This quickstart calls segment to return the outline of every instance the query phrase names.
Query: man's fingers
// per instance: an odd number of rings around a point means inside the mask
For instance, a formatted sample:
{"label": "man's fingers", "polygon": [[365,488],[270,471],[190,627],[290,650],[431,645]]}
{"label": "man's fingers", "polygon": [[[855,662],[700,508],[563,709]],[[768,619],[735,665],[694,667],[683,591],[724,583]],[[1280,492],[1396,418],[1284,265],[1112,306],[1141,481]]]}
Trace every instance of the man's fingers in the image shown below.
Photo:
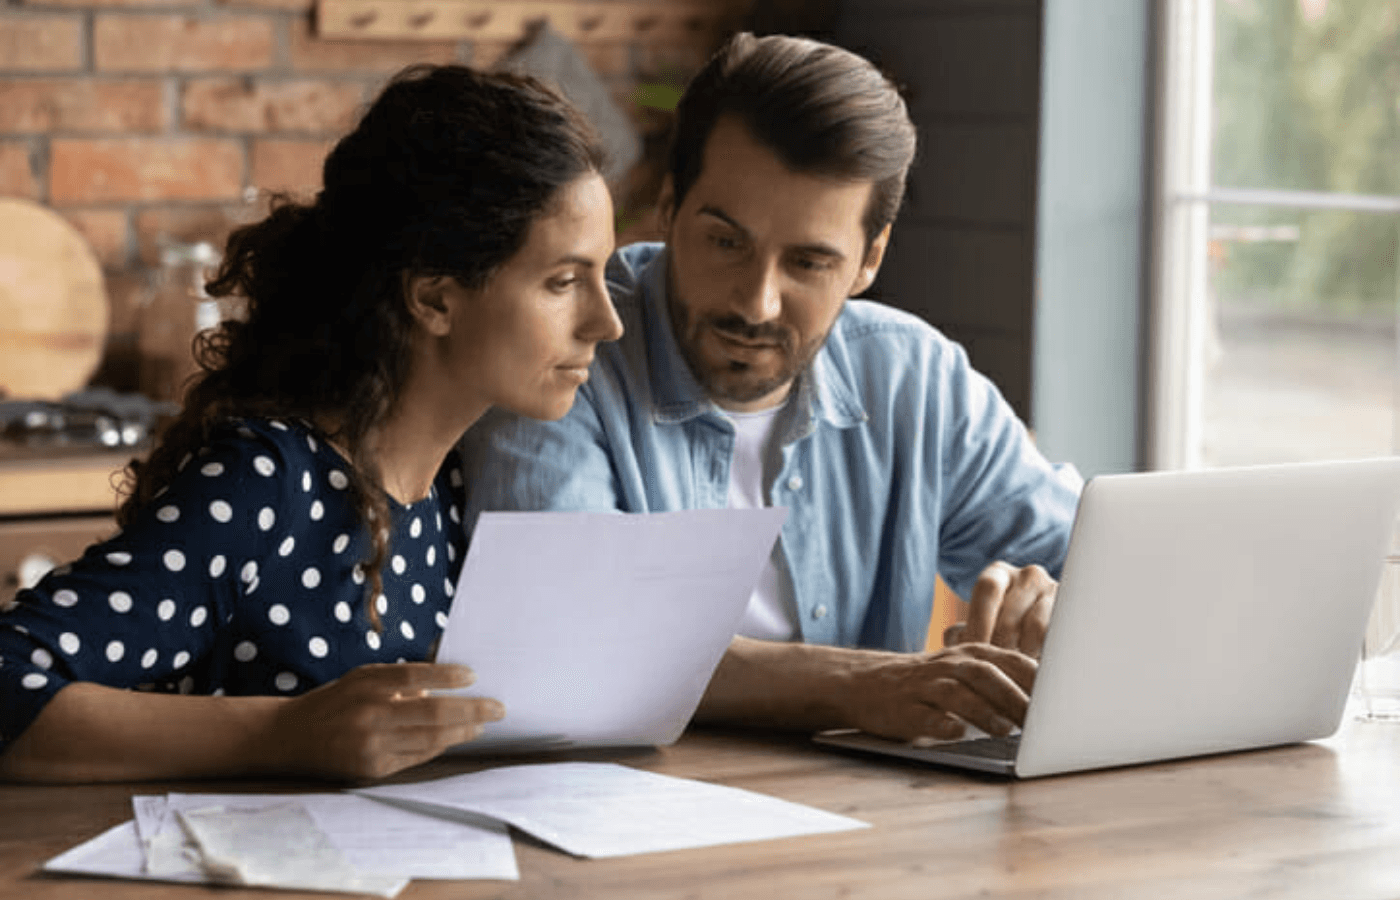
{"label": "man's fingers", "polygon": [[1016,650],[998,647],[990,644],[965,644],[957,648],[960,652],[991,664],[1027,694],[1032,690],[1038,665],[1035,658]]}
{"label": "man's fingers", "polygon": [[1053,590],[1048,594],[1041,597],[1029,610],[1023,622],[1017,647],[1024,654],[1039,659],[1048,630],[1054,594]]}
{"label": "man's fingers", "polygon": [[969,600],[968,618],[959,640],[967,642],[990,642],[994,627],[998,619],[1003,599],[1010,585],[1013,570],[1007,563],[997,561],[986,567],[974,583]]}
{"label": "man's fingers", "polygon": [[990,642],[1003,647],[1020,647],[1023,629],[1035,626],[1031,610],[1040,605],[1048,606],[1056,584],[1045,569],[1038,565],[1030,565],[1013,571],[1008,587],[1003,597],[993,629]]}
{"label": "man's fingers", "polygon": [[938,689],[938,707],[964,721],[974,725],[991,735],[1000,736],[1007,734],[1024,719],[1025,702],[1023,698],[1001,697],[999,702],[995,704],[982,694],[965,684],[949,680]]}

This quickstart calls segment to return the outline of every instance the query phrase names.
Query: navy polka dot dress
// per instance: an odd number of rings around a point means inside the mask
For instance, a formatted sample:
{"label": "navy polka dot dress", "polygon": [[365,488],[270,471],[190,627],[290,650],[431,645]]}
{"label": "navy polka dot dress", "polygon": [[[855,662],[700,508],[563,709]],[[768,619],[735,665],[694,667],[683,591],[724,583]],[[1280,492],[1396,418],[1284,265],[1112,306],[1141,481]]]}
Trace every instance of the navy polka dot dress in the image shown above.
{"label": "navy polka dot dress", "polygon": [[[462,482],[455,451],[440,471],[428,497],[408,506],[389,501],[392,521],[388,556],[382,570],[383,592],[367,599],[369,538],[351,504],[347,461],[302,423],[248,419],[228,425],[196,456],[187,460],[168,489],[146,506],[131,526],[16,596],[16,604],[0,615],[0,750],[25,729],[59,689],[72,680],[169,692],[241,695],[295,695],[335,679],[363,663],[426,660],[445,623],[464,549],[460,499]],[[381,625],[374,628],[366,604],[374,603]]]}

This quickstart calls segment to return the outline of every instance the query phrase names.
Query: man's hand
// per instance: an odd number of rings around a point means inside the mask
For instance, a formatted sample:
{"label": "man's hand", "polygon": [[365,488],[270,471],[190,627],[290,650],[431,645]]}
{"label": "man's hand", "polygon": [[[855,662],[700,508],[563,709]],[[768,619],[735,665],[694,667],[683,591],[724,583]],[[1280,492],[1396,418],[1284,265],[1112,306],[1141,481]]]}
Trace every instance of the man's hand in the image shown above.
{"label": "man's hand", "polygon": [[847,724],[871,734],[906,740],[922,737],[953,739],[962,736],[968,723],[994,735],[1005,735],[1023,722],[1036,669],[1035,661],[1021,652],[982,644],[965,644],[930,654],[874,655],[850,674]]}
{"label": "man's hand", "polygon": [[431,693],[438,690],[467,687],[475,677],[465,666],[423,663],[369,664],[352,670],[339,679],[286,702],[278,717],[276,733],[287,754],[285,769],[323,777],[354,780],[378,778],[431,759],[449,747],[476,738],[483,724],[502,718],[504,711],[500,703],[491,699]]}
{"label": "man's hand", "polygon": [[944,644],[949,647],[967,643],[987,643],[1016,650],[1038,659],[1047,632],[1057,584],[1040,565],[1017,568],[1005,562],[997,561],[988,566],[978,577],[971,594],[967,621],[950,626],[944,633]]}
{"label": "man's hand", "polygon": [[984,644],[968,644],[931,653],[904,653],[735,638],[712,678],[697,715],[698,721],[811,731],[850,726],[874,734],[905,740],[919,737],[958,738],[969,723],[998,736],[1022,723],[1037,665],[1034,659],[1018,651]]}

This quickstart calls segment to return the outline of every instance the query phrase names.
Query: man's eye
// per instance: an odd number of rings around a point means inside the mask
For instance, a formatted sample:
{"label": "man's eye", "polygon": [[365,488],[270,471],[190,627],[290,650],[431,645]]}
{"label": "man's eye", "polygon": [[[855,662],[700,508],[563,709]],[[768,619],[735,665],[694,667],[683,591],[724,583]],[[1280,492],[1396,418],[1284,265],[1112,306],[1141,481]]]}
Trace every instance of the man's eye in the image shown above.
{"label": "man's eye", "polygon": [[831,268],[832,264],[829,260],[818,257],[798,257],[795,262],[796,267],[804,271],[811,272],[820,272],[825,271]]}
{"label": "man's eye", "polygon": [[730,250],[736,250],[741,246],[739,239],[725,235],[710,235],[710,242],[719,249]]}

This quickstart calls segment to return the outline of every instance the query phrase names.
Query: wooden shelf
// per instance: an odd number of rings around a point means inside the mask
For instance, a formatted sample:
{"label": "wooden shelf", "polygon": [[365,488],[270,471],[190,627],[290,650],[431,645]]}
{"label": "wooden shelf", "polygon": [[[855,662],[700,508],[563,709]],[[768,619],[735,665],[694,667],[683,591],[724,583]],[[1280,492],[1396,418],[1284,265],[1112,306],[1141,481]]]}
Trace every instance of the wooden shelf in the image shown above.
{"label": "wooden shelf", "polygon": [[317,33],[323,39],[467,39],[489,41],[515,41],[524,38],[537,23],[547,21],[554,30],[575,43],[618,43],[640,41],[661,44],[714,40],[724,31],[740,24],[750,0],[317,0]]}
{"label": "wooden shelf", "polygon": [[94,513],[112,514],[119,500],[115,487],[122,470],[134,454],[129,450],[125,452],[95,452],[90,455],[59,457],[47,460],[33,459],[0,461],[0,516]]}

